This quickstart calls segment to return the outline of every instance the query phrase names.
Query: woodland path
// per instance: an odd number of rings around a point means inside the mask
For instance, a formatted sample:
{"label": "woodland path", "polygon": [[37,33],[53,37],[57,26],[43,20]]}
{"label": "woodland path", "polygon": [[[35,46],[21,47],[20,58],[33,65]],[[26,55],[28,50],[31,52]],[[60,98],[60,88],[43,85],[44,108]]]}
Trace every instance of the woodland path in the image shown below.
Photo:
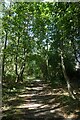
{"label": "woodland path", "polygon": [[39,80],[33,80],[27,85],[25,82],[25,86],[23,90],[22,88],[20,93],[19,93],[15,96],[8,99],[5,103],[6,108],[3,108],[3,116],[2,120],[59,120],[68,120],[68,117],[71,120],[80,120],[80,116],[78,115],[80,112],[80,103],[74,102],[69,96],[67,91],[65,89],[65,91],[60,87],[52,89],[48,83],[47,84],[43,81]]}

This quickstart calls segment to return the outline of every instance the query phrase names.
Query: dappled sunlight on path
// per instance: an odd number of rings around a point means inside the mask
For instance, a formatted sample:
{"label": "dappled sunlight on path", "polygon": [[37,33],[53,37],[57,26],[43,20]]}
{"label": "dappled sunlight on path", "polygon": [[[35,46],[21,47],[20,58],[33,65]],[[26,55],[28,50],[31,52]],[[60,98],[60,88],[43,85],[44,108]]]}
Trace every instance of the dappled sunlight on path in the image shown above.
{"label": "dappled sunlight on path", "polygon": [[[63,88],[52,89],[49,84],[46,83],[40,80],[35,80],[31,82],[30,83],[30,84],[25,83],[25,91],[24,91],[20,94],[17,95],[17,98],[13,99],[15,98],[9,100],[8,103],[9,108],[6,111],[4,108],[4,114],[5,114],[9,113],[8,114],[10,115],[6,117],[11,117],[11,120],[39,120],[37,119],[44,120],[56,120],[58,119],[63,120],[67,120],[67,118],[76,118],[77,115],[74,115],[72,114],[76,109],[79,111],[77,107],[76,108],[74,104],[72,104],[72,106],[71,105],[71,99],[70,99],[67,91],[62,89]],[[72,107],[74,108],[71,114],[69,114],[68,116],[67,112],[69,112],[69,109],[72,109],[71,107],[74,106]],[[13,116],[15,117],[12,117]]]}

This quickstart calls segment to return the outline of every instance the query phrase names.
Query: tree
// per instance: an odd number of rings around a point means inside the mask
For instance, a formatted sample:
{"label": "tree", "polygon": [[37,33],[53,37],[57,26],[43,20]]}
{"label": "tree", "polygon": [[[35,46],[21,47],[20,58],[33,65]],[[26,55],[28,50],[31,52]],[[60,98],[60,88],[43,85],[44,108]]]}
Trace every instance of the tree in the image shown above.
{"label": "tree", "polygon": [[[7,25],[7,29],[8,33],[7,38],[6,54],[5,61],[6,65],[5,66],[5,71],[6,77],[8,73],[9,74],[13,75],[17,79],[14,81],[20,82],[23,78],[26,73],[26,71],[33,74],[31,71],[34,71],[34,74],[37,69],[39,74],[43,75],[43,78],[52,82],[53,83],[57,82],[59,84],[65,80],[66,81],[69,92],[73,98],[73,90],[71,87],[71,82],[70,84],[71,78],[71,72],[76,72],[76,62],[80,63],[79,62],[80,49],[79,51],[80,44],[79,39],[77,41],[77,37],[78,39],[80,35],[79,28],[79,15],[80,11],[79,8],[80,4],[75,3],[63,3],[65,2],[59,3],[30,3],[22,2],[24,3],[18,2],[20,3],[14,3],[11,7],[6,10],[8,14],[4,14],[3,18],[4,28],[4,32],[5,30]],[[31,69],[31,66],[35,66],[36,67]],[[5,23],[5,18],[6,20],[8,24],[6,24]]]}

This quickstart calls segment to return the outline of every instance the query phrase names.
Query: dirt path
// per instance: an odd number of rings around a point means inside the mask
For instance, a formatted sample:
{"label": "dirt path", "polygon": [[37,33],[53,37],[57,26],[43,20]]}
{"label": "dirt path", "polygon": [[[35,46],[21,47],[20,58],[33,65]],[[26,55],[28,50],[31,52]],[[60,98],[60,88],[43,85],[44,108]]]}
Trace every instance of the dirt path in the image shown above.
{"label": "dirt path", "polygon": [[[68,120],[66,119],[71,118],[70,120],[78,120],[78,116],[78,115],[74,113],[79,113],[80,108],[80,104],[73,101],[72,102],[70,97],[69,99],[68,93],[61,88],[56,89],[52,89],[49,85],[44,82],[40,80],[33,80],[29,85],[25,84],[25,89],[22,90],[21,94],[18,94],[17,97],[13,97],[7,101],[7,105],[5,109],[4,111],[3,109],[4,116],[2,120],[59,120]],[[80,117],[79,119],[80,120]]]}

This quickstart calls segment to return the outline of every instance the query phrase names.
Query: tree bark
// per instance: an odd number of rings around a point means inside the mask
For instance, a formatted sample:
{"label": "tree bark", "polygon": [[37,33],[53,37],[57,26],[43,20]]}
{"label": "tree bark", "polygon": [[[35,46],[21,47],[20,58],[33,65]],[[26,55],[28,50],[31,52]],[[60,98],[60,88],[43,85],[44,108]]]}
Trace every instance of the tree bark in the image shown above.
{"label": "tree bark", "polygon": [[23,75],[26,63],[24,62],[26,62],[27,54],[25,48],[24,49],[23,53],[24,51],[24,60],[21,65],[20,71],[19,74],[17,69],[17,82],[22,82],[23,80]]}
{"label": "tree bark", "polygon": [[3,51],[4,49],[3,53],[2,64],[2,80],[6,79],[5,78],[4,69],[5,57],[5,52],[7,44],[7,35],[8,35],[7,31],[5,31],[6,33],[4,44],[4,48]]}
{"label": "tree bark", "polygon": [[16,81],[17,83],[19,78],[18,71],[18,49],[20,36],[18,36],[17,46],[16,50],[15,61],[15,71],[16,77]]}
{"label": "tree bark", "polygon": [[71,87],[69,77],[67,75],[64,63],[63,51],[61,49],[61,64],[64,77],[66,81],[69,94],[73,99],[77,99],[76,98],[73,93],[73,91]]}

